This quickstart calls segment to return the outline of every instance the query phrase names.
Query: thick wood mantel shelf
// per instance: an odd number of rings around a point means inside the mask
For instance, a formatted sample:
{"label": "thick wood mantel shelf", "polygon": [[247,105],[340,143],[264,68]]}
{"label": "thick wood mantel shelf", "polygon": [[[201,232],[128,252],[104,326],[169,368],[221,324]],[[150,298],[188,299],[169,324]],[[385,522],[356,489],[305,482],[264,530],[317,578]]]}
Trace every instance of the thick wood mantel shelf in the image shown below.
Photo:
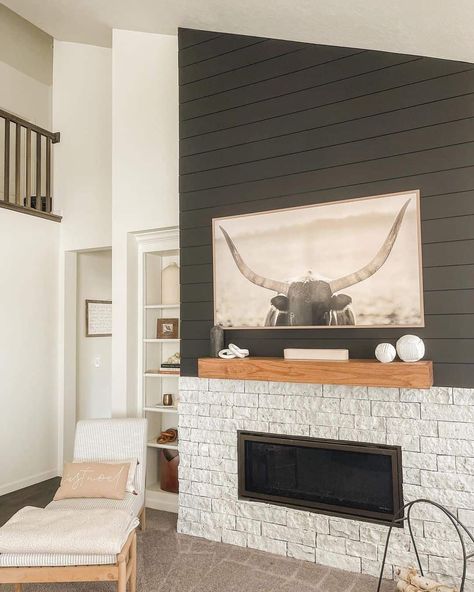
{"label": "thick wood mantel shelf", "polygon": [[432,361],[421,361],[413,363],[397,362],[383,364],[376,360],[314,361],[287,360],[280,358],[249,357],[244,359],[225,360],[217,358],[200,358],[198,362],[198,375],[202,378],[212,378],[285,382],[388,387],[428,388],[433,385]]}

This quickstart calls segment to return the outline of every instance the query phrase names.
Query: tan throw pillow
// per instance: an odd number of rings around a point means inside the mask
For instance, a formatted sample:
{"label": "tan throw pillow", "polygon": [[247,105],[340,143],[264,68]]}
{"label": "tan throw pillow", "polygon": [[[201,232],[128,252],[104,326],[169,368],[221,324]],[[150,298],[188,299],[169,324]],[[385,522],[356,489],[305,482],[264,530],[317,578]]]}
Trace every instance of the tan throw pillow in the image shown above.
{"label": "tan throw pillow", "polygon": [[53,499],[58,500],[72,498],[97,498],[120,499],[124,498],[129,470],[129,463],[115,464],[83,462],[84,463],[65,463],[64,468],[63,475],[60,486]]}
{"label": "tan throw pillow", "polygon": [[104,459],[90,459],[74,458],[72,463],[87,463],[85,462],[94,463],[119,464],[124,463],[129,463],[129,469],[126,487],[126,491],[133,494],[138,495],[134,485],[135,479],[135,475],[137,467],[139,463],[138,458],[116,460]]}

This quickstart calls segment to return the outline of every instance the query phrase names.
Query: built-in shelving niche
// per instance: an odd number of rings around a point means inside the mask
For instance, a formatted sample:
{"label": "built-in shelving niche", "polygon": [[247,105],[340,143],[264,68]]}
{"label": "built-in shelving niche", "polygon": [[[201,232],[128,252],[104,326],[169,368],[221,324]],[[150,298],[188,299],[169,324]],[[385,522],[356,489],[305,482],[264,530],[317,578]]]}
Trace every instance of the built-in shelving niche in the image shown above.
{"label": "built-in shelving niche", "polygon": [[[179,236],[177,228],[138,235],[138,316],[139,320],[138,343],[139,358],[138,363],[138,409],[148,420],[147,471],[146,480],[146,506],[154,509],[177,512],[178,504],[178,494],[163,491],[160,486],[159,460],[162,449],[178,450],[179,442],[166,445],[157,444],[156,439],[163,429],[178,428],[178,400],[179,370],[164,372],[160,371],[160,364],[180,349],[180,339],[157,339],[157,321],[161,318],[180,318],[180,302],[166,304],[162,303],[162,271],[171,263],[179,263]],[[162,399],[165,392],[173,395],[173,407],[162,406]]]}

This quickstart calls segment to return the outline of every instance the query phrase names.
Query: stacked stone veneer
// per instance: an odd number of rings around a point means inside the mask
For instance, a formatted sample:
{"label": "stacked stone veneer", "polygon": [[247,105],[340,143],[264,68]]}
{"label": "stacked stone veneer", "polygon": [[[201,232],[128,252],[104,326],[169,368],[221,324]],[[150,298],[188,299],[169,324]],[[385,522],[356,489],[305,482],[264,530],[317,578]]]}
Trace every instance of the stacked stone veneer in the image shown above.
{"label": "stacked stone veneer", "polygon": [[[474,531],[474,390],[445,388],[422,390],[335,386],[190,378],[180,378],[179,414],[180,485],[178,531],[183,533],[252,548],[373,575],[378,574],[387,531],[385,526],[237,499],[237,429],[399,445],[403,448],[404,501],[425,497],[444,504]],[[438,511],[425,506],[414,511],[414,527],[421,559],[426,569],[443,580],[461,572],[460,547],[454,530]],[[406,566],[415,562],[407,530],[395,529],[388,555],[387,576],[393,572],[393,566]],[[468,570],[469,581],[464,592],[474,591],[474,570]]]}

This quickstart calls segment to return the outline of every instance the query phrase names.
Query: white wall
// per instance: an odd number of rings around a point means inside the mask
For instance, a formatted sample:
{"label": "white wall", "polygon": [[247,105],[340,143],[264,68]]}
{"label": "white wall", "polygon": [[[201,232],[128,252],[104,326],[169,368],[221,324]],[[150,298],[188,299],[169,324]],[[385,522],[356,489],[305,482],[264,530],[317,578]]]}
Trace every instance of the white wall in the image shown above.
{"label": "white wall", "polygon": [[[51,125],[52,61],[52,38],[48,35],[0,4],[0,108],[50,130]],[[4,125],[3,118],[0,122],[0,162],[3,162],[4,155],[3,133]],[[11,163],[14,163],[14,127],[11,126]],[[3,164],[0,168],[0,198],[3,198]],[[14,181],[12,172],[10,180],[10,200],[14,195]],[[35,151],[35,146],[33,141],[33,159]],[[22,187],[25,182],[22,178]]]}
{"label": "white wall", "polygon": [[[0,447],[1,453],[0,495],[57,475],[57,336],[58,260],[60,227],[57,223],[6,210],[0,208],[0,360]],[[51,124],[52,38],[0,5],[0,107],[51,130]]]}
{"label": "white wall", "polygon": [[0,108],[6,110],[48,129],[51,124],[51,96],[52,74],[52,37],[0,4]]}
{"label": "white wall", "polygon": [[113,292],[112,385],[112,411],[114,415],[133,414],[136,410],[137,321],[136,246],[134,237],[129,233],[178,225],[178,93],[177,36],[172,36],[114,30],[112,53],[112,208]]}
{"label": "white wall", "polygon": [[76,418],[76,385],[77,381],[76,354],[76,251],[81,250],[110,247],[112,221],[111,202],[111,103],[112,53],[110,49],[75,43],[55,41],[54,46],[53,105],[53,127],[61,132],[61,143],[55,146],[54,159],[54,191],[56,207],[61,210],[63,217],[61,225],[59,321],[60,354],[59,359],[59,464],[71,457]]}
{"label": "white wall", "polygon": [[0,108],[1,108],[48,129],[51,129],[51,86],[29,76],[23,72],[2,61],[0,56]]}
{"label": "white wall", "polygon": [[111,49],[56,41],[54,45],[53,107],[54,128],[61,132],[61,142],[55,146],[54,159],[54,181],[55,207],[62,211],[61,242],[63,251],[111,246]]}
{"label": "white wall", "polygon": [[0,448],[1,452],[0,495],[57,475],[57,307],[59,224],[50,221],[0,209],[0,321]]}
{"label": "white wall", "polygon": [[111,355],[112,337],[86,337],[86,299],[99,300],[112,300],[112,254],[110,250],[79,253],[77,257],[77,353],[76,420],[111,417]]}

